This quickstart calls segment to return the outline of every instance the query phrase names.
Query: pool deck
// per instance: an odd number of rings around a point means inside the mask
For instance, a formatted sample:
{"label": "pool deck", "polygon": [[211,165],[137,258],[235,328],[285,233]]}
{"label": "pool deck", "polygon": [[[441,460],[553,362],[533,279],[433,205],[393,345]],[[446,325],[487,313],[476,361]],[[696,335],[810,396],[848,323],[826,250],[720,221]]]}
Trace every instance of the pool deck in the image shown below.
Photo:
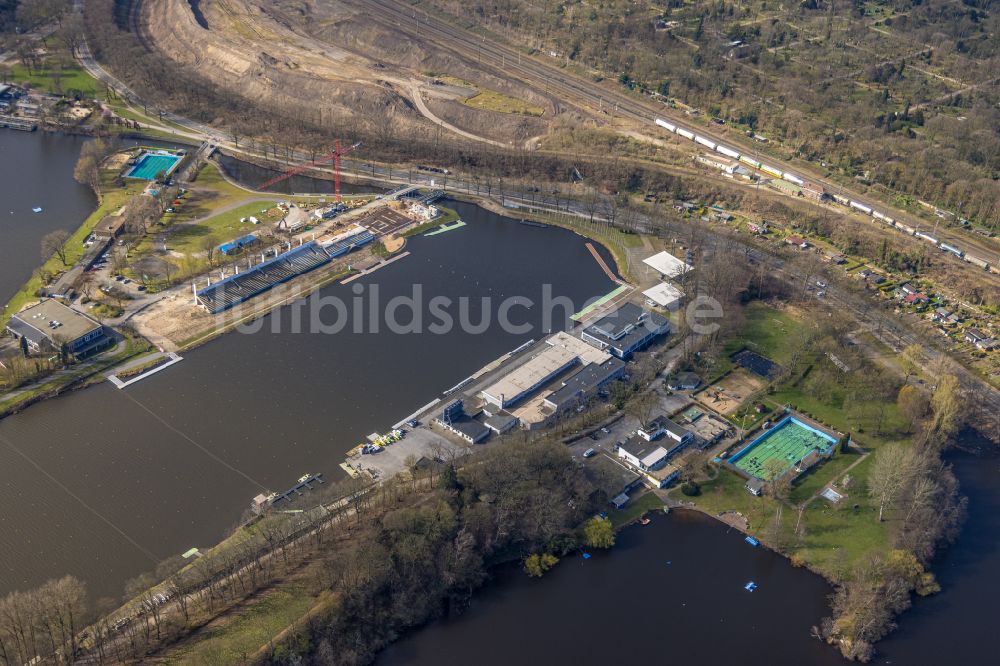
{"label": "pool deck", "polygon": [[[126,172],[125,177],[141,180],[153,181],[158,173],[163,172],[168,176],[175,170],[182,160],[182,156],[163,152],[155,152],[145,151],[138,159],[136,163]],[[169,159],[171,164],[165,168],[161,168],[161,164],[165,167],[165,162]],[[156,169],[149,169],[149,163],[155,163]],[[143,175],[139,175],[140,171]]]}
{"label": "pool deck", "polygon": [[[794,412],[789,412],[771,427],[758,433],[745,445],[724,461],[732,469],[743,475],[755,478],[759,478],[756,474],[738,464],[740,460],[747,456],[756,448],[766,443],[769,438],[779,433],[782,429],[792,425],[808,430],[828,441],[829,445],[823,448],[813,447],[804,451],[799,461],[804,460],[814,452],[820,456],[828,455],[833,448],[844,435],[827,427],[804,415]],[[793,462],[787,467],[790,469],[799,463]]]}

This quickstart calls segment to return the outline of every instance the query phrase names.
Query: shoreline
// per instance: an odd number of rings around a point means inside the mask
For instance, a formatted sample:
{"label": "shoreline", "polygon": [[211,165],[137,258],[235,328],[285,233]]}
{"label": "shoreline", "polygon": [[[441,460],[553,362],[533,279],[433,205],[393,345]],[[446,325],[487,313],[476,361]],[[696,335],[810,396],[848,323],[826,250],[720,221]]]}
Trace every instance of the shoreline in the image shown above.
{"label": "shoreline", "polygon": [[[345,270],[337,264],[333,270],[310,272],[287,283],[284,287],[294,289],[294,293],[284,293],[275,301],[269,302],[266,295],[262,295],[264,302],[236,319],[212,324],[174,345],[166,345],[150,340],[155,345],[174,352],[186,352],[213,341],[232,331],[235,327],[252,322],[272,314],[296,299],[307,297],[319,290],[358,273],[355,269]],[[525,210],[523,218],[513,217],[508,209],[489,197],[480,197],[451,193],[445,197],[475,206],[502,217],[507,223],[519,223],[521,219],[531,218],[546,226],[567,230],[598,244],[608,252],[614,264],[612,271],[622,279],[631,283],[633,278],[623,272],[621,258],[606,238],[551,219],[543,213]],[[106,380],[103,374],[115,370],[114,366],[95,370],[64,384],[53,387],[27,399],[0,410],[0,420],[47,399]],[[97,195],[98,203],[74,232],[71,238],[92,222],[96,226],[100,219],[94,219],[104,205],[106,195]],[[418,224],[402,235],[404,239],[409,233],[440,226],[440,222],[436,220],[422,225]],[[405,245],[381,261],[375,268],[406,255]],[[140,311],[135,311],[119,324],[129,324]],[[260,192],[235,183],[250,195]],[[24,283],[15,294],[15,298],[24,290],[28,283]],[[116,365],[130,361],[130,356]]]}

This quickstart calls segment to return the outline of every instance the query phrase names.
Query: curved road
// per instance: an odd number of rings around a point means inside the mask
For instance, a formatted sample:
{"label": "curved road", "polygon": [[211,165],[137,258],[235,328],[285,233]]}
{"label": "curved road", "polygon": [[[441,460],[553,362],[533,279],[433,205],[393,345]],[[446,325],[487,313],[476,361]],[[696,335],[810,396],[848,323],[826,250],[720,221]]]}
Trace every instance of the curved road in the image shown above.
{"label": "curved road", "polygon": [[[619,90],[604,88],[553,65],[496,42],[483,39],[418,7],[401,0],[349,0],[353,4],[363,6],[376,15],[402,17],[414,12],[421,13],[420,32],[422,38],[435,37],[439,45],[474,60],[481,56],[484,61],[490,60],[502,73],[511,74],[547,91],[555,91],[572,101],[581,102],[597,115],[601,108],[614,104],[619,114],[634,120],[651,129],[656,115],[684,121],[676,124],[711,140],[738,149],[748,155],[758,154],[754,147],[747,148],[742,139],[736,139],[728,134],[722,135],[715,129],[691,125],[682,115],[664,105],[637,99]],[[804,168],[767,156],[766,160],[785,170],[825,187],[830,193],[837,193],[860,202],[871,202],[871,198],[851,191]],[[1000,264],[1000,254],[995,248],[969,234],[957,234],[939,229],[937,233],[941,240],[967,248],[994,266]],[[878,202],[875,206],[899,221],[926,231],[932,223]],[[405,30],[410,22],[397,19],[396,24]]]}

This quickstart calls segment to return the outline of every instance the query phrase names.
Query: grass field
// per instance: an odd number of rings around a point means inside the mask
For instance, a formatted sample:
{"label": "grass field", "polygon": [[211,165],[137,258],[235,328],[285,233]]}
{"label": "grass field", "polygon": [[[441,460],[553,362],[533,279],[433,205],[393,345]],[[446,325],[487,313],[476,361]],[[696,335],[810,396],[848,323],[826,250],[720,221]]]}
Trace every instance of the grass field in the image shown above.
{"label": "grass field", "polygon": [[272,639],[297,620],[303,617],[319,600],[303,584],[278,587],[268,592],[246,606],[226,616],[205,631],[200,632],[193,642],[170,654],[164,662],[168,664],[207,666],[241,663],[251,663],[251,658]]}
{"label": "grass field", "polygon": [[18,84],[29,83],[33,89],[52,94],[69,94],[73,91],[78,91],[87,97],[102,97],[105,87],[92,77],[71,59],[72,58],[46,58],[40,69],[34,69],[29,73],[22,63],[17,62],[11,65],[11,81]]}
{"label": "grass field", "polygon": [[[823,401],[802,387],[794,386],[780,386],[768,399],[775,405],[790,404],[820,421],[830,425],[841,432],[862,433],[866,445],[878,445],[899,439],[899,433],[905,432],[906,422],[895,401],[888,398],[878,403],[849,401],[848,390],[833,390],[830,397]],[[877,426],[880,419],[881,427]]]}
{"label": "grass field", "polygon": [[[869,500],[864,482],[873,457],[868,457],[850,473],[856,484],[837,507],[822,498],[814,499],[803,511],[804,536],[796,537],[794,531],[798,517],[795,509],[786,506],[782,511],[781,526],[782,537],[787,545],[783,550],[789,555],[798,555],[804,562],[821,571],[837,577],[850,574],[852,568],[867,552],[888,548],[890,536],[885,524],[877,521],[877,510]],[[754,497],[745,490],[745,479],[732,472],[721,468],[717,479],[701,483],[701,495],[693,498],[683,496],[677,488],[671,492],[675,499],[694,502],[699,508],[713,515],[726,511],[738,511],[748,519],[750,533],[760,536],[767,534],[777,512],[778,503],[769,497]],[[806,477],[801,488],[793,489],[793,498],[808,498],[829,480],[841,478],[844,468],[859,459],[856,455],[838,455],[817,468],[813,476]]]}
{"label": "grass field", "polygon": [[262,220],[273,220],[276,216],[260,213],[264,208],[272,212],[276,211],[275,202],[256,201],[236,208],[230,211],[209,218],[196,224],[187,224],[179,227],[169,235],[167,242],[168,249],[190,255],[204,252],[204,238],[214,237],[220,244],[253,232],[256,226],[248,222],[241,223],[240,218],[254,216]]}
{"label": "grass field", "polygon": [[503,113],[536,116],[543,116],[544,108],[536,105],[532,105],[514,97],[495,91],[481,88],[476,85],[451,76],[440,76],[441,80],[454,85],[476,89],[477,93],[463,100],[463,104],[472,108]]}
{"label": "grass field", "polygon": [[725,351],[727,357],[745,347],[765,356],[778,363],[787,366],[791,355],[789,341],[789,337],[803,334],[808,324],[797,317],[793,312],[776,308],[761,302],[754,301],[745,308],[746,325],[741,335],[734,338],[727,343]]}
{"label": "grass field", "polygon": [[822,464],[814,467],[796,482],[791,491],[789,498],[794,504],[807,500],[820,491],[829,483],[839,481],[848,467],[861,459],[861,455],[856,453],[844,453],[838,452]]}
{"label": "grass field", "polygon": [[648,491],[637,498],[632,499],[622,510],[613,510],[609,511],[608,515],[614,527],[617,528],[639,518],[648,512],[661,510],[665,504],[653,491]]}

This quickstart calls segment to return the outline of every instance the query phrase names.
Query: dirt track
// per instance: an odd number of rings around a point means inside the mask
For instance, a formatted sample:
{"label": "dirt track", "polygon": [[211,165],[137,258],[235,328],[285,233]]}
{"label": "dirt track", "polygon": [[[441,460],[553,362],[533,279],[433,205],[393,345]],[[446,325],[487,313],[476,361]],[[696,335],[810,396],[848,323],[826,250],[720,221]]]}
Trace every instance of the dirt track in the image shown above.
{"label": "dirt track", "polygon": [[[351,118],[374,126],[390,120],[404,130],[437,125],[464,139],[506,146],[497,136],[519,137],[525,133],[546,131],[550,121],[476,109],[455,103],[462,95],[446,86],[430,85],[427,70],[453,73],[480,86],[544,105],[550,118],[555,108],[549,99],[519,82],[506,79],[494,71],[478,70],[463,59],[421,38],[419,26],[397,23],[397,17],[371,13],[351,3],[332,2],[285,9],[288,1],[262,2],[251,0],[201,0],[200,7],[207,29],[200,24],[186,0],[148,0],[141,5],[141,35],[146,46],[198,76],[252,103],[261,99],[311,121],[330,122]],[[429,110],[424,97],[445,101],[436,111]]]}

